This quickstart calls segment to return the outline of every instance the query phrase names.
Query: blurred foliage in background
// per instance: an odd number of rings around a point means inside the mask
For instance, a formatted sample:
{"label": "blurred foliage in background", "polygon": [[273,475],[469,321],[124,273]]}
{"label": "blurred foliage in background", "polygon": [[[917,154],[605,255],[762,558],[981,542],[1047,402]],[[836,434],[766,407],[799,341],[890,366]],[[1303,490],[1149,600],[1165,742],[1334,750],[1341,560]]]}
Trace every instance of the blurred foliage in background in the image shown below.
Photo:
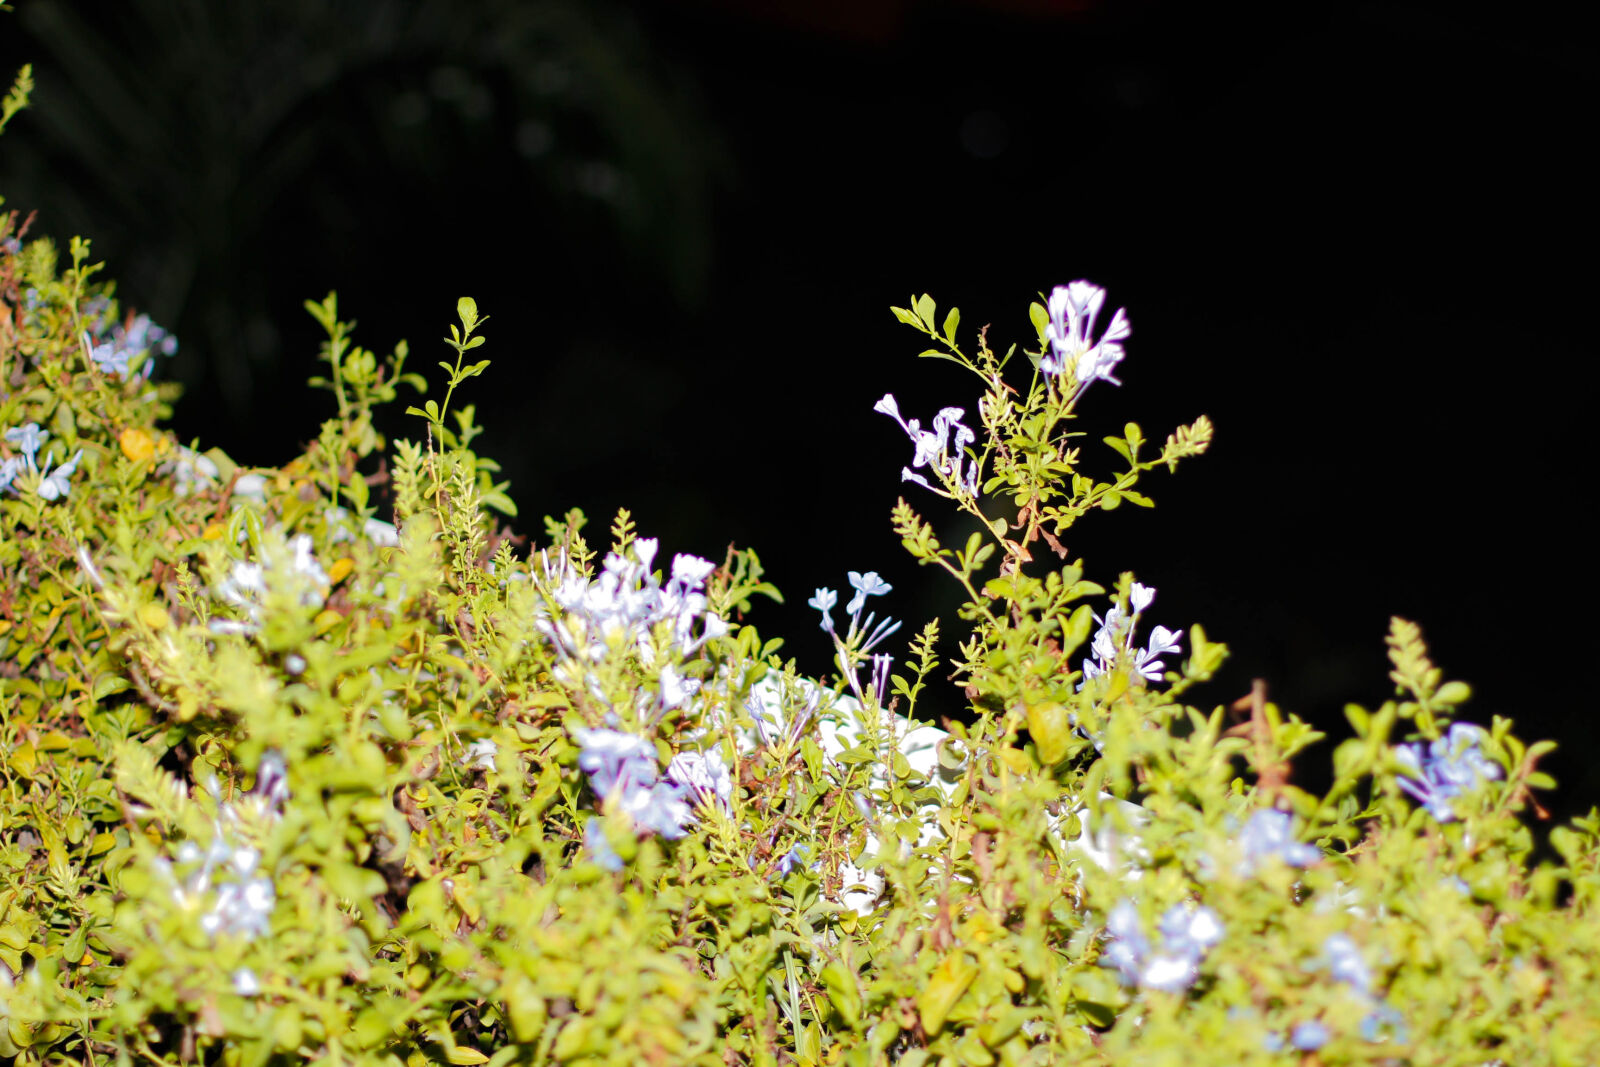
{"label": "blurred foliage in background", "polygon": [[[261,394],[303,377],[283,359],[309,360],[315,339],[282,336],[306,292],[339,285],[351,299],[404,329],[411,292],[356,292],[362,262],[412,263],[419,288],[444,275],[501,275],[548,307],[587,297],[586,282],[596,274],[645,277],[658,295],[692,306],[702,295],[709,254],[709,200],[720,153],[693,100],[652,52],[630,15],[614,4],[547,0],[534,3],[365,0],[334,5],[297,0],[227,4],[146,0],[94,7],[36,0],[8,15],[0,46],[10,69],[32,61],[36,73],[35,116],[12,131],[0,172],[11,201],[39,211],[53,233],[83,233],[119,268],[123,292],[185,340],[173,370],[195,401],[247,437],[273,432]],[[373,227],[374,202],[387,208],[388,224]]]}

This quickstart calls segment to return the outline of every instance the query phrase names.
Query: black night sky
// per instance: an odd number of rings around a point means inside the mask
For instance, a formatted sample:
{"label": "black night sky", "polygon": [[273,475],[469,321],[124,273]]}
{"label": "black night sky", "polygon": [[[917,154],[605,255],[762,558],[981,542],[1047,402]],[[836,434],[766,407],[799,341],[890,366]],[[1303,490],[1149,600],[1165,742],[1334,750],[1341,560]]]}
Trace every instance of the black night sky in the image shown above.
{"label": "black night sky", "polygon": [[[1596,49],[1575,27],[1504,7],[1491,17],[1400,2],[1334,5],[888,0],[781,5],[741,2],[573,3],[123,4],[88,19],[59,0],[21,0],[0,22],[7,71],[33,61],[40,90],[0,144],[0,184],[10,207],[39,208],[34,233],[89,235],[124,297],[180,336],[178,429],[247,463],[281,464],[332,409],[302,384],[315,371],[316,328],[299,304],[335,288],[360,342],[383,352],[404,336],[426,374],[462,293],[488,314],[488,374],[462,388],[487,428],[480,449],[503,463],[524,532],[576,505],[601,528],[620,505],[670,550],[718,556],[730,541],[756,549],[789,602],[759,607],[753,621],[816,672],[828,658],[805,598],[853,570],[878,569],[898,587],[887,605],[914,629],[937,612],[954,632],[953,591],[910,566],[887,524],[910,445],[872,403],[892,390],[910,415],[975,404],[974,384],[952,365],[914,359],[924,345],[886,309],[924,290],[1002,344],[1031,342],[1026,305],[1056,284],[1089,278],[1133,321],[1121,389],[1097,384],[1083,409],[1090,442],[1134,419],[1155,439],[1204,412],[1218,427],[1213,452],[1145,485],[1159,505],[1091,518],[1067,542],[1102,582],[1129,568],[1160,590],[1150,618],[1173,628],[1199,621],[1236,656],[1200,703],[1231,702],[1262,676],[1275,700],[1338,732],[1347,700],[1374,706],[1390,693],[1382,639],[1391,613],[1420,622],[1441,665],[1478,688],[1469,716],[1516,715],[1524,737],[1558,736],[1556,812],[1584,811],[1600,792],[1588,759],[1592,591],[1580,403],[1592,401],[1595,217],[1585,149],[1594,132]],[[1115,454],[1091,444],[1084,455],[1107,472]],[[395,416],[390,431],[415,436],[421,424]],[[932,519],[941,502],[903,490]]]}

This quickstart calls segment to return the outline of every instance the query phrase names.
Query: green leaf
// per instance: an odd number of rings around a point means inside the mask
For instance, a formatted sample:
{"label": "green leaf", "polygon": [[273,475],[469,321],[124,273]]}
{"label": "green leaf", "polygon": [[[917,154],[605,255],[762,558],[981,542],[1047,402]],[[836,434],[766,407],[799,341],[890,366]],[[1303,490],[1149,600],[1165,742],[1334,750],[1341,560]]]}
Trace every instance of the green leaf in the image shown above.
{"label": "green leaf", "polygon": [[477,307],[474,298],[464,296],[458,299],[457,308],[457,314],[467,333],[471,333],[479,322]]}
{"label": "green leaf", "polygon": [[1067,709],[1056,702],[1026,705],[1026,722],[1041,762],[1046,766],[1053,766],[1065,758],[1069,750],[1072,734]]}
{"label": "green leaf", "polygon": [[891,311],[900,322],[919,328],[921,324],[916,315],[910,310],[898,307],[891,307]]}
{"label": "green leaf", "polygon": [[1104,443],[1120,454],[1123,458],[1132,462],[1132,454],[1128,445],[1125,441],[1119,438],[1111,436],[1108,436],[1103,439]]}
{"label": "green leaf", "polygon": [[854,1027],[860,1018],[861,998],[855,973],[840,960],[834,959],[824,966],[818,976],[827,992],[830,1001],[847,1026]]}
{"label": "green leaf", "polygon": [[931,1038],[941,1031],[951,1011],[978,974],[978,967],[962,952],[958,951],[946,957],[935,970],[928,983],[917,998],[917,1005],[923,1029]]}
{"label": "green leaf", "polygon": [[936,303],[929,294],[923,294],[914,304],[915,310],[923,326],[931,333],[935,328]]}
{"label": "green leaf", "polygon": [[946,317],[943,326],[943,332],[946,339],[953,345],[960,319],[959,310],[953,307]]}
{"label": "green leaf", "polygon": [[1032,302],[1029,307],[1029,317],[1037,332],[1041,345],[1046,342],[1049,323],[1049,317],[1047,309],[1038,302]]}

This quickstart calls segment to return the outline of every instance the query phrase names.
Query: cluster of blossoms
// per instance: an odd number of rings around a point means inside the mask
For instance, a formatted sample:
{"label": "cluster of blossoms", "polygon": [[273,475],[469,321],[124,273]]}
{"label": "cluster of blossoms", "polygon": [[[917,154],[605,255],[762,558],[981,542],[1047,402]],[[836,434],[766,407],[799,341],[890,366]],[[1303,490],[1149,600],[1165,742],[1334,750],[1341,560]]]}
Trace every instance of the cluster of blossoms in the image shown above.
{"label": "cluster of blossoms", "polygon": [[[733,779],[717,753],[684,752],[674,756],[662,776],[653,744],[646,738],[608,728],[574,730],[574,738],[580,746],[579,768],[587,774],[592,791],[603,800],[608,812],[619,810],[628,814],[636,831],[672,840],[683,837],[694,818],[692,804],[730,806]],[[605,839],[600,820],[591,818],[585,829],[585,841],[596,863],[610,870],[620,870],[623,862]]]}
{"label": "cluster of blossoms", "polygon": [[[218,801],[211,842],[204,847],[192,840],[182,842],[172,859],[162,857],[155,862],[158,872],[171,887],[172,900],[180,909],[197,915],[198,928],[207,936],[234,935],[250,940],[268,932],[276,901],[274,880],[260,872],[260,851],[235,839],[236,832],[246,822],[280,817],[288,795],[286,766],[280,754],[269,751],[261,761],[254,790],[237,804],[220,801],[220,789],[214,776],[205,786]],[[250,968],[241,968],[233,974],[234,990],[244,996],[260,992],[259,982]]]}
{"label": "cluster of blossoms", "polygon": [[[1359,1025],[1359,1036],[1374,1045],[1392,1039],[1402,1044],[1407,1041],[1407,1030],[1402,1016],[1394,1007],[1375,995],[1373,975],[1354,940],[1344,933],[1335,933],[1324,940],[1322,956],[1316,961],[1316,969],[1325,970],[1336,981],[1348,987],[1369,1009]],[[1287,1033],[1269,1032],[1262,1036],[1262,1045],[1268,1052],[1280,1052],[1289,1047],[1302,1052],[1315,1052],[1323,1048],[1334,1036],[1333,1029],[1321,1019],[1305,1019],[1294,1024]],[[1236,1021],[1255,1015],[1254,1009],[1230,1009],[1229,1016]]]}
{"label": "cluster of blossoms", "polygon": [[1397,747],[1393,755],[1411,777],[1402,777],[1398,783],[1442,823],[1457,818],[1453,800],[1475,791],[1483,782],[1499,778],[1501,768],[1493,763],[1480,748],[1486,732],[1476,724],[1454,723],[1444,737],[1434,740],[1425,750],[1421,742]]}
{"label": "cluster of blossoms", "polygon": [[1124,983],[1167,992],[1181,992],[1191,986],[1198,976],[1199,962],[1223,936],[1223,927],[1216,913],[1210,908],[1175,904],[1164,913],[1158,923],[1162,951],[1155,951],[1143,928],[1136,906],[1126,899],[1119,902],[1109,914],[1106,927],[1108,942],[1100,956],[1101,962],[1117,970]]}
{"label": "cluster of blossoms", "polygon": [[14,481],[25,471],[38,474],[38,480],[33,489],[34,494],[44,501],[63,499],[70,493],[70,477],[75,473],[83,452],[82,448],[69,460],[51,468],[47,462],[41,470],[37,462],[38,453],[50,435],[35,422],[4,430],[4,439],[7,444],[21,452],[21,456],[12,456],[0,460],[0,491],[19,492]]}
{"label": "cluster of blossoms", "polygon": [[663,712],[682,706],[699,688],[699,681],[684,677],[678,667],[710,641],[729,632],[727,623],[709,609],[703,584],[716,567],[710,561],[687,554],[676,555],[666,583],[650,570],[659,544],[654,538],[633,541],[635,560],[613,552],[606,557],[600,573],[591,580],[575,572],[567,562],[553,563],[546,556],[545,567],[559,615],[544,614],[537,623],[561,661],[557,668],[567,682],[584,682],[599,700],[607,699],[592,668],[616,649],[630,648],[646,670],[656,673],[658,684],[656,695],[640,692],[640,716],[649,722]]}
{"label": "cluster of blossoms", "polygon": [[1274,858],[1291,867],[1303,868],[1318,862],[1322,857],[1322,852],[1313,844],[1297,841],[1292,834],[1292,816],[1286,812],[1270,809],[1261,809],[1254,812],[1238,835],[1237,842],[1242,856],[1234,868],[1239,876],[1247,877],[1255,872],[1263,862]]}
{"label": "cluster of blossoms", "polygon": [[175,354],[178,346],[176,338],[152,322],[147,315],[140,315],[127,326],[113,325],[110,339],[97,344],[86,330],[82,336],[83,347],[89,358],[103,373],[126,378],[135,359],[154,349],[168,356]]}
{"label": "cluster of blossoms", "polygon": [[[887,695],[888,674],[893,658],[887,654],[874,654],[873,650],[901,627],[899,622],[888,618],[878,622],[872,612],[861,618],[868,597],[892,592],[892,587],[875,572],[851,572],[846,575],[855,592],[845,608],[851,624],[843,635],[836,630],[831,612],[837,601],[837,593],[831,588],[818,588],[808,604],[822,614],[821,628],[833,638],[836,650],[836,663],[858,701],[883,706]],[[860,683],[858,667],[869,657],[872,665],[869,685],[864,688]]]}
{"label": "cluster of blossoms", "polygon": [[1041,355],[1039,370],[1052,377],[1058,377],[1070,369],[1079,395],[1097,378],[1120,386],[1113,372],[1125,354],[1122,344],[1132,333],[1124,309],[1118,309],[1106,331],[1097,341],[1093,339],[1094,324],[1104,302],[1105,289],[1082,280],[1054,288],[1047,304],[1049,323],[1046,330],[1051,349]]}
{"label": "cluster of blossoms", "polygon": [[1180,634],[1161,626],[1152,629],[1148,647],[1136,650],[1132,644],[1132,636],[1140,615],[1153,601],[1156,592],[1154,588],[1134,582],[1129,597],[1133,612],[1124,626],[1124,613],[1117,605],[1109,609],[1105,617],[1095,616],[1100,625],[1091,643],[1092,658],[1085,660],[1079,690],[1092,679],[1110,673],[1120,655],[1130,656],[1132,673],[1149,682],[1160,681],[1165,668],[1159,657],[1180,648]]}
{"label": "cluster of blossoms", "polygon": [[263,531],[257,561],[240,560],[233,563],[228,574],[215,588],[215,595],[242,613],[242,619],[212,619],[212,632],[255,634],[262,627],[264,603],[271,592],[282,595],[303,608],[314,609],[323,607],[331,581],[312,553],[313,543],[310,535],[300,534],[286,540],[278,529]]}
{"label": "cluster of blossoms", "polygon": [[[980,473],[980,462],[976,457],[963,469],[964,448],[975,441],[975,433],[962,423],[963,408],[945,407],[934,417],[932,430],[923,430],[918,419],[906,420],[901,416],[896,399],[892,394],[886,394],[874,405],[874,410],[894,418],[911,439],[915,450],[911,466],[902,468],[901,480],[915,482],[943,496],[951,497],[953,491],[963,491],[967,497],[977,496]],[[924,466],[929,467],[951,491],[938,488],[914,470]]]}

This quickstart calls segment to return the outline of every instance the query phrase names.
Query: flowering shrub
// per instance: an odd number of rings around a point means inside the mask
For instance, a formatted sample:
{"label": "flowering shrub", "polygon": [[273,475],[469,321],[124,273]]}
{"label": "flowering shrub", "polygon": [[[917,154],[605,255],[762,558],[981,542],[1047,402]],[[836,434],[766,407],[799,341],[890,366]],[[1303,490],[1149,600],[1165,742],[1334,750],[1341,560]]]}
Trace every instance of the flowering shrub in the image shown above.
{"label": "flowering shrub", "polygon": [[[1097,509],[1151,505],[1143,477],[1206,451],[1213,429],[1203,417],[1154,446],[1135,423],[1103,440],[1119,469],[1108,475],[1076,426],[1090,384],[1114,385],[1132,328],[1121,310],[1095,335],[1106,293],[1084,281],[1057,288],[1031,309],[1032,334],[1001,352],[924,296],[893,312],[981,385],[974,417],[947,406],[925,428],[887,395],[875,407],[904,427],[913,451],[891,520],[908,553],[964,590],[957,619],[930,622],[898,649],[893,589],[874,572],[851,572],[842,624],[835,589],[811,597],[838,668],[832,679],[802,678],[749,618],[784,618],[754,552],[665,560],[623,512],[597,547],[578,512],[546,521],[534,546],[501,525],[515,510],[454,391],[488,367],[476,304],[460,300],[443,398],[414,407],[421,441],[385,441],[372,412],[425,384],[404,361],[354,346],[333,297],[307,307],[323,326],[333,415],[306,451],[274,469],[242,470],[221,450],[195,451],[162,427],[174,392],[150,376],[172,339],[119,306],[78,239],[62,257],[11,213],[0,224],[0,985],[0,1054],[20,1062],[814,1064],[1589,1064],[1599,1056],[1600,814],[1548,832],[1556,860],[1533,862],[1532,790],[1552,784],[1503,718],[1483,728],[1457,718],[1470,692],[1430,663],[1417,626],[1396,619],[1387,642],[1396,694],[1373,711],[1352,706],[1325,795],[1294,786],[1289,771],[1323,735],[1263,698],[1193,707],[1226,651],[1202,630],[1148,626],[1157,592],[1127,573],[1106,589],[1065,548],[1068,529]],[[920,696],[953,676],[971,715],[937,725],[918,719]],[[913,500],[971,515],[981,527],[961,547],[943,545]],[[955,624],[960,641],[946,663],[939,632]]]}

